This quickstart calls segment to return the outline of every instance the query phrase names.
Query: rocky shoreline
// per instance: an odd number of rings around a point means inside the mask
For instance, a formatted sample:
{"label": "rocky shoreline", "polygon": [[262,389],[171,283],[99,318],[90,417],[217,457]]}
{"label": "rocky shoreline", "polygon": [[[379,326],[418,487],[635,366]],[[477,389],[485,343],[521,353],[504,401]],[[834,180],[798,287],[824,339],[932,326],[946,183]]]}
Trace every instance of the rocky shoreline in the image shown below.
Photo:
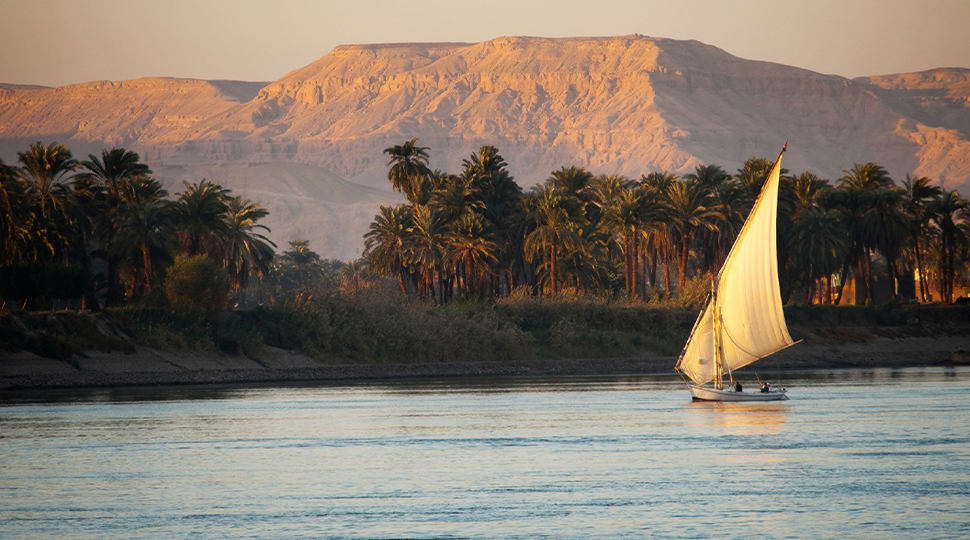
{"label": "rocky shoreline", "polygon": [[[429,363],[421,364],[325,364],[299,353],[269,348],[258,359],[214,353],[166,352],[139,347],[134,354],[93,352],[64,361],[53,360],[26,353],[0,354],[0,392],[17,390],[145,386],[364,381],[480,377],[617,375],[673,374],[674,357],[647,355],[627,358],[551,359],[524,361]],[[882,338],[859,343],[831,344],[807,341],[760,361],[757,367],[763,371],[783,371],[858,368],[866,369],[967,364],[968,357],[962,350],[970,350],[970,339],[964,336],[893,339]]]}

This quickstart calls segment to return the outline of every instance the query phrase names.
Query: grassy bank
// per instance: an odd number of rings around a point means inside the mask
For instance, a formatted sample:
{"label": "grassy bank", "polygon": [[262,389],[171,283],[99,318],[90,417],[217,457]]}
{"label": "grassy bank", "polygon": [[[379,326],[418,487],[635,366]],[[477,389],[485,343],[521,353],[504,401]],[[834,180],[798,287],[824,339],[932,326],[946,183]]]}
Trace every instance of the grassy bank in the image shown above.
{"label": "grassy bank", "polygon": [[[405,298],[374,293],[352,296],[335,292],[295,297],[271,309],[231,310],[218,315],[151,309],[127,308],[88,316],[71,312],[39,313],[14,312],[0,315],[0,351],[25,350],[46,357],[66,360],[90,350],[132,352],[134,343],[160,350],[206,352],[248,356],[258,360],[268,346],[303,352],[325,363],[381,364],[573,358],[618,358],[647,353],[674,357],[681,349],[697,315],[697,307],[617,302],[585,298],[538,299],[519,295],[490,302],[465,301],[438,308],[408,302]],[[882,306],[878,307],[794,305],[784,309],[794,338],[834,343],[862,342],[880,337],[896,338],[970,335],[970,308],[955,306]]]}

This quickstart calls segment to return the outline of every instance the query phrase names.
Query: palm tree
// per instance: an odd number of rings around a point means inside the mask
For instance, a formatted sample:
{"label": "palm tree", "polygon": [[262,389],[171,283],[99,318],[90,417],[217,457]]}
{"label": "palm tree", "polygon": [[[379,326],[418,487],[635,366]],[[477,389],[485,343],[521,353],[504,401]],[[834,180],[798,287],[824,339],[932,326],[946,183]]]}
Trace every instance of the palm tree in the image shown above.
{"label": "palm tree", "polygon": [[[746,160],[742,168],[737,171],[734,178],[744,190],[752,205],[754,201],[760,193],[765,182],[774,165],[773,161],[767,159],[754,157]],[[787,169],[781,168],[780,173],[783,177],[789,172]]]}
{"label": "palm tree", "polygon": [[631,186],[619,192],[615,198],[607,203],[603,210],[600,226],[614,235],[621,247],[625,260],[625,271],[626,291],[629,299],[638,295],[637,277],[638,273],[641,243],[649,238],[650,234],[655,228],[655,222],[659,220],[659,206],[648,188],[641,186]]}
{"label": "palm tree", "polygon": [[89,159],[80,163],[89,171],[78,176],[92,184],[91,189],[93,195],[95,235],[107,256],[108,269],[107,281],[109,289],[108,302],[112,301],[118,288],[118,270],[119,262],[112,254],[116,252],[112,245],[124,218],[118,213],[118,206],[123,203],[120,198],[123,191],[131,189],[131,183],[140,178],[149,177],[152,171],[146,164],[140,163],[140,157],[137,153],[121,148],[112,148],[111,150],[103,149],[100,158],[92,154],[87,155]]}
{"label": "palm tree", "polygon": [[170,202],[151,198],[145,198],[129,202],[126,206],[115,241],[112,245],[112,254],[120,259],[127,259],[132,262],[130,292],[133,297],[137,291],[135,265],[140,264],[142,269],[143,285],[146,292],[151,292],[153,285],[154,266],[153,260],[168,253],[168,245],[171,240],[171,222]]}
{"label": "palm tree", "polygon": [[922,249],[921,241],[930,218],[926,210],[927,202],[943,194],[941,188],[929,185],[930,179],[925,177],[911,178],[909,174],[904,182],[903,210],[908,220],[910,238],[913,243],[917,265],[917,273],[920,286],[920,302],[932,301],[932,293],[926,285],[926,275],[923,268]]}
{"label": "palm tree", "polygon": [[494,146],[484,145],[462,162],[462,175],[471,182],[472,187],[486,200],[493,195],[505,180],[511,179],[505,169],[507,164]]}
{"label": "palm tree", "polygon": [[948,305],[952,303],[954,272],[954,265],[958,227],[956,221],[956,216],[967,211],[970,206],[970,202],[963,198],[954,190],[933,198],[927,206],[926,210],[941,231],[941,255],[940,259],[941,287],[941,296],[944,302]]}
{"label": "palm tree", "polygon": [[290,248],[277,257],[274,271],[278,273],[282,281],[288,281],[287,274],[291,273],[296,275],[296,286],[305,288],[319,278],[322,272],[320,255],[309,248],[309,240],[301,240],[288,241]]}
{"label": "palm tree", "polygon": [[[115,194],[117,205],[112,213],[112,220],[116,222],[117,232],[113,238],[108,254],[108,261],[128,262],[131,267],[131,284],[129,288],[132,295],[136,293],[136,267],[140,264],[142,268],[144,288],[149,292],[152,288],[152,278],[154,274],[154,261],[160,258],[170,258],[169,250],[173,234],[172,203],[164,199],[169,194],[156,179],[146,176],[136,176],[119,180],[115,186]],[[121,269],[116,267],[116,272]]]}
{"label": "palm tree", "polygon": [[722,213],[716,201],[699,181],[686,179],[671,185],[667,191],[668,197],[664,202],[667,224],[678,245],[678,287],[682,290],[685,283],[689,258],[695,232],[700,229],[716,230],[718,220],[722,217]]}
{"label": "palm tree", "polygon": [[699,239],[702,246],[701,253],[703,257],[702,266],[704,270],[713,274],[717,272],[723,262],[726,258],[752,207],[757,194],[751,195],[752,186],[762,184],[755,179],[746,187],[734,179],[730,179],[722,182],[716,191],[711,193],[720,211],[715,221],[715,229],[702,229],[699,233]]}
{"label": "palm tree", "polygon": [[562,196],[555,188],[550,188],[541,192],[535,202],[533,217],[538,226],[525,238],[524,247],[526,253],[534,259],[542,257],[548,252],[549,273],[553,295],[558,295],[557,266],[560,247],[570,250],[574,250],[581,246],[581,238],[575,230],[575,217],[569,210],[566,197]]}
{"label": "palm tree", "polygon": [[494,146],[482,146],[462,163],[462,177],[481,203],[481,214],[490,224],[499,248],[496,254],[497,260],[490,278],[492,291],[499,289],[499,283],[504,276],[508,290],[513,287],[512,278],[513,268],[519,265],[523,266],[521,252],[522,227],[524,218],[521,212],[522,190],[506,169],[507,164]]}
{"label": "palm tree", "polygon": [[469,179],[453,175],[444,175],[438,186],[432,193],[430,197],[429,206],[442,210],[449,219],[453,219],[466,212],[476,212],[481,213],[484,209],[484,204]]}
{"label": "palm tree", "polygon": [[430,172],[427,166],[428,160],[428,148],[417,146],[418,137],[407,142],[385,149],[384,153],[390,155],[388,178],[395,190],[403,193],[408,201],[412,204],[424,204],[422,200],[426,195],[422,181]]}
{"label": "palm tree", "polygon": [[695,168],[695,172],[684,176],[684,180],[690,180],[698,183],[702,188],[711,192],[717,191],[726,182],[732,177],[719,166],[715,165],[700,165]]}
{"label": "palm tree", "polygon": [[868,241],[880,251],[886,259],[889,281],[893,288],[893,297],[896,297],[896,277],[898,273],[896,267],[902,249],[902,245],[908,235],[907,223],[901,207],[904,193],[902,189],[895,186],[871,189],[867,196],[870,209],[864,216],[863,223]]}
{"label": "palm tree", "polygon": [[173,208],[177,239],[180,251],[191,255],[204,254],[217,259],[221,257],[230,226],[226,219],[230,191],[204,179],[197,184],[190,184],[184,181],[185,191],[179,194]]}
{"label": "palm tree", "polygon": [[271,229],[256,222],[270,214],[258,204],[237,196],[229,201],[226,217],[229,225],[226,237],[225,258],[230,284],[237,292],[245,287],[249,275],[254,274],[263,276],[270,270],[276,244],[256,230],[261,229],[269,233]]}
{"label": "palm tree", "polygon": [[[670,293],[670,275],[669,262],[671,250],[671,232],[664,217],[664,206],[661,202],[658,216],[654,223],[655,227],[648,240],[648,248],[651,252],[650,285],[655,287],[656,281],[656,273],[658,260],[663,262],[665,286],[668,294]],[[659,202],[667,199],[669,187],[680,179],[676,174],[667,172],[653,172],[641,178],[641,184],[650,191],[653,198]]]}
{"label": "palm tree", "polygon": [[[426,206],[419,205],[413,208],[413,226],[411,230],[411,237],[408,243],[407,259],[421,277],[421,293],[426,297],[435,297],[434,278],[436,274],[441,278],[443,257],[446,243],[445,237],[446,229],[445,217],[443,211]],[[439,301],[444,302],[443,294]]]}
{"label": "palm tree", "polygon": [[66,259],[66,252],[72,242],[71,236],[75,235],[76,229],[71,223],[71,217],[74,212],[74,198],[67,182],[68,177],[81,165],[72,156],[70,151],[63,145],[55,142],[46,147],[40,141],[30,146],[29,151],[18,153],[18,160],[22,164],[21,173],[26,181],[26,204],[35,209],[27,213],[30,223],[24,226],[25,233],[29,235],[33,260],[39,260],[57,256],[60,252]]}
{"label": "palm tree", "polygon": [[384,276],[392,276],[397,277],[402,293],[406,294],[404,279],[406,271],[405,265],[408,249],[409,236],[413,225],[411,207],[407,205],[398,205],[394,207],[380,206],[380,212],[369,226],[369,231],[364,235],[366,248],[365,255],[369,260],[372,269]]}
{"label": "palm tree", "polygon": [[843,170],[844,175],[840,180],[840,185],[844,184],[857,190],[864,190],[879,187],[890,187],[894,184],[887,171],[881,166],[873,162],[862,164],[855,163],[851,170]]}
{"label": "palm tree", "polygon": [[828,206],[837,207],[842,215],[842,221],[851,236],[851,244],[842,267],[841,277],[836,302],[840,302],[849,267],[854,263],[858,266],[859,279],[864,281],[867,301],[873,301],[872,290],[873,283],[871,259],[872,241],[867,235],[872,232],[865,227],[865,216],[875,199],[867,196],[872,190],[891,187],[893,183],[885,169],[872,162],[864,164],[855,164],[851,170],[845,170],[836,189],[826,195],[825,202]]}
{"label": "palm tree", "polygon": [[594,213],[597,207],[592,203],[593,195],[591,186],[594,176],[584,168],[573,166],[568,167],[564,166],[553,172],[546,181],[546,187],[554,187],[562,193],[576,197],[581,203],[587,220],[593,221],[599,219]]}
{"label": "palm tree", "polygon": [[580,197],[587,192],[593,178],[592,174],[581,167],[571,166],[568,167],[564,166],[550,174],[550,178],[546,181],[549,187],[554,187],[564,192]]}
{"label": "palm tree", "polygon": [[[579,232],[580,240],[575,249],[564,249],[558,253],[557,271],[562,277],[561,283],[572,286],[579,290],[594,294],[610,291],[611,280],[610,269],[604,264],[605,254],[609,241],[604,233],[594,227],[590,227]],[[544,264],[540,264],[539,269],[545,271],[550,269]]]}
{"label": "palm tree", "polygon": [[798,262],[798,268],[804,269],[806,301],[810,300],[813,284],[822,278],[826,278],[828,290],[827,298],[831,298],[831,281],[827,278],[838,269],[849,246],[849,238],[844,232],[839,213],[835,210],[827,210],[817,207],[811,207],[802,211],[796,219],[789,242],[791,251]]}
{"label": "palm tree", "polygon": [[464,274],[465,289],[471,294],[477,294],[477,276],[481,273],[487,271],[490,265],[497,263],[498,259],[496,255],[499,249],[491,224],[480,215],[473,213],[466,213],[450,224],[446,237],[448,242],[447,253],[447,258],[455,268],[461,268],[456,274]]}
{"label": "palm tree", "polygon": [[70,151],[63,145],[55,142],[46,147],[40,142],[31,145],[29,152],[18,152],[18,158],[22,165],[23,173],[29,183],[28,191],[30,195],[39,206],[42,215],[47,216],[49,211],[62,212],[68,192],[66,182],[68,175],[80,167],[79,162],[73,158]]}
{"label": "palm tree", "polygon": [[26,219],[24,215],[25,205],[25,193],[26,187],[15,168],[7,165],[0,158],[0,243],[0,260],[7,261],[12,261],[19,258],[20,246],[19,238],[21,238],[22,228]]}
{"label": "palm tree", "polygon": [[148,165],[141,163],[139,154],[122,148],[112,148],[111,150],[103,149],[100,158],[92,154],[87,155],[89,159],[80,163],[89,171],[88,175],[94,179],[99,185],[110,193],[116,195],[118,190],[118,184],[123,181],[140,176],[150,176],[152,172]]}
{"label": "palm tree", "polygon": [[342,287],[352,295],[356,295],[360,290],[366,286],[369,276],[369,264],[367,258],[361,258],[349,261],[338,270],[342,280]]}
{"label": "palm tree", "polygon": [[601,175],[594,178],[590,183],[591,199],[600,209],[604,208],[609,202],[619,197],[623,190],[630,188],[634,183],[624,176],[615,175]]}
{"label": "palm tree", "polygon": [[790,185],[794,200],[794,211],[796,215],[803,210],[817,206],[819,194],[831,188],[828,181],[820,178],[814,174],[807,171],[791,179]]}

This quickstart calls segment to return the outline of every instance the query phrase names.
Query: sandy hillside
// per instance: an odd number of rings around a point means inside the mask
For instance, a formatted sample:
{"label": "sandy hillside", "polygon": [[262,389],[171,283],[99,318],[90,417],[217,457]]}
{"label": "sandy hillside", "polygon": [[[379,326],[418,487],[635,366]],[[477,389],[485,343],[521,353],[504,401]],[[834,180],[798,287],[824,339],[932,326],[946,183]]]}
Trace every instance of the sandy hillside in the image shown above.
{"label": "sandy hillside", "polygon": [[260,222],[272,230],[266,236],[276,243],[280,252],[286,249],[288,241],[303,239],[310,240],[310,248],[327,258],[335,258],[345,261],[358,258],[364,249],[363,235],[381,206],[398,204],[404,201],[399,194],[367,187],[345,181],[323,169],[298,163],[277,162],[273,163],[230,163],[199,165],[154,166],[153,172],[173,196],[185,189],[183,181],[195,183],[204,178],[232,190],[232,196],[241,196],[258,203],[269,211],[269,216]]}

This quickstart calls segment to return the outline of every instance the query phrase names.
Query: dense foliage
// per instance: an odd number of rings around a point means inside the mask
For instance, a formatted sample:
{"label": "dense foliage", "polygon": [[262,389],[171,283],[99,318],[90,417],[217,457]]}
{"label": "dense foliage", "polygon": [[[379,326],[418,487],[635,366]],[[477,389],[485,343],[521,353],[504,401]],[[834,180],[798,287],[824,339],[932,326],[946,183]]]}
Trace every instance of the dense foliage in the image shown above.
{"label": "dense foliage", "polygon": [[[616,175],[597,175],[571,165],[552,172],[545,182],[525,192],[514,180],[497,148],[484,145],[462,162],[459,175],[428,169],[429,151],[414,139],[388,149],[388,181],[408,199],[405,204],[381,207],[364,238],[365,257],[347,262],[322,259],[305,240],[294,240],[278,254],[259,221],[268,214],[258,203],[233,196],[228,189],[202,178],[171,198],[137,154],[117,147],[79,162],[64,145],[36,143],[19,155],[19,168],[0,163],[0,296],[8,307],[47,310],[57,306],[97,310],[110,306],[109,319],[140,342],[165,347],[209,347],[255,355],[263,344],[305,351],[318,357],[373,362],[619,355],[645,351],[676,354],[714,275],[723,263],[773,163],[753,157],[732,175],[717,165],[702,165],[683,177],[669,172],[650,172],[634,180]],[[970,202],[921,178],[908,178],[899,185],[876,163],[856,164],[833,183],[808,172],[782,176],[777,245],[784,301],[843,304],[843,288],[851,276],[871,304],[876,282],[903,283],[901,277],[918,276],[914,290],[892,287],[893,301],[952,302],[967,266],[970,231]],[[6,319],[15,342],[41,348],[34,318]],[[59,357],[83,345],[63,343],[52,354]]]}
{"label": "dense foliage", "polygon": [[[366,235],[367,257],[374,272],[397,279],[400,289],[431,302],[444,303],[456,295],[505,297],[518,287],[529,287],[535,295],[556,295],[565,288],[589,295],[647,300],[679,294],[692,277],[715,274],[723,263],[774,162],[752,157],[733,175],[714,165],[699,166],[683,178],[668,172],[652,172],[634,181],[618,175],[595,175],[579,167],[564,167],[527,193],[514,183],[496,147],[484,146],[462,163],[462,173],[455,175],[427,169],[428,151],[414,140],[388,149],[391,185],[406,195],[407,204],[382,208]],[[866,301],[873,302],[875,281],[889,281],[892,299],[904,294],[897,282],[901,276],[917,276],[918,290],[910,291],[906,300],[953,301],[954,287],[967,265],[970,204],[954,191],[945,192],[925,178],[909,178],[899,186],[878,163],[856,164],[833,184],[808,171],[792,177],[783,169],[779,208],[778,253],[784,300],[840,304],[848,278],[855,277]]]}
{"label": "dense foliage", "polygon": [[[64,145],[36,143],[19,155],[20,169],[0,163],[0,279],[0,295],[6,301],[15,301],[51,308],[55,299],[80,299],[83,307],[96,310],[106,305],[122,305],[152,297],[176,254],[206,257],[224,270],[226,284],[238,293],[247,285],[249,276],[268,274],[276,247],[259,230],[268,230],[257,222],[268,212],[252,201],[232,196],[229,190],[203,179],[196,184],[185,183],[185,190],[172,200],[136,153],[118,148],[102,151],[101,156],[89,155],[87,160],[78,162]],[[219,299],[211,298],[210,309],[225,306],[224,293]]]}

